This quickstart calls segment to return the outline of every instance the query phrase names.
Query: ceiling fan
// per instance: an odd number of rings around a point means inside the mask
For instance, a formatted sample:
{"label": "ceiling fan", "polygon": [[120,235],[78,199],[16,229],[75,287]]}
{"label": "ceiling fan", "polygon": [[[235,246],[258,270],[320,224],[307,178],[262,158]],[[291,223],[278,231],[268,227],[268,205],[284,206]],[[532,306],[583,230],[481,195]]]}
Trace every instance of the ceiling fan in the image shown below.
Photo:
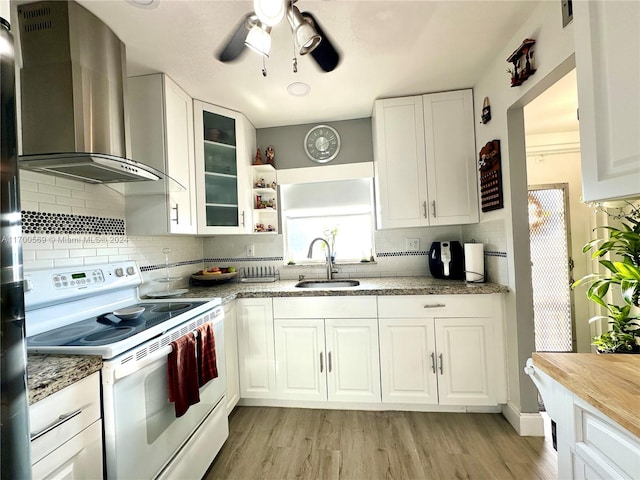
{"label": "ceiling fan", "polygon": [[[215,56],[222,62],[229,62],[237,59],[248,48],[256,52],[265,58],[269,56],[271,41],[270,33],[272,28],[276,26],[286,17],[292,31],[294,47],[293,70],[297,73],[297,63],[296,54],[303,55],[310,54],[321,69],[325,72],[332,72],[340,62],[340,54],[323,30],[315,17],[310,12],[302,12],[294,5],[297,0],[254,0],[254,12],[246,14]],[[264,76],[267,70],[263,69]]]}

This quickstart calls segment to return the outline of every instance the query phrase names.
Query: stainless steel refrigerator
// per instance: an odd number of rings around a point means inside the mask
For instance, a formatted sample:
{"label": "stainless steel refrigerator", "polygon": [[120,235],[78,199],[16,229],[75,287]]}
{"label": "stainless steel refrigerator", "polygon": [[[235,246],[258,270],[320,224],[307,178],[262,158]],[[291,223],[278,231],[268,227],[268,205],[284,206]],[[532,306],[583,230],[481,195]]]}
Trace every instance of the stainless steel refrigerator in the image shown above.
{"label": "stainless steel refrigerator", "polygon": [[2,479],[31,479],[31,472],[26,362],[22,251],[21,246],[21,217],[17,157],[17,144],[14,43],[9,22],[0,16],[0,206],[0,269],[1,291],[0,332],[0,381],[1,385],[0,472]]}

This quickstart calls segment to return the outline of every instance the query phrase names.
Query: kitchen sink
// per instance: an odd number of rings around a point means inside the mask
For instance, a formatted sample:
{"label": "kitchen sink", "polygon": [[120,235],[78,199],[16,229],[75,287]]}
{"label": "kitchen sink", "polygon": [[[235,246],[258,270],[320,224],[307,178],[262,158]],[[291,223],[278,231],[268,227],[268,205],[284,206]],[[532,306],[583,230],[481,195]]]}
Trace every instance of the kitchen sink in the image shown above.
{"label": "kitchen sink", "polygon": [[354,287],[360,285],[360,282],[357,280],[345,279],[343,280],[306,280],[298,282],[294,287],[301,288],[312,288],[321,289],[325,288],[348,287]]}

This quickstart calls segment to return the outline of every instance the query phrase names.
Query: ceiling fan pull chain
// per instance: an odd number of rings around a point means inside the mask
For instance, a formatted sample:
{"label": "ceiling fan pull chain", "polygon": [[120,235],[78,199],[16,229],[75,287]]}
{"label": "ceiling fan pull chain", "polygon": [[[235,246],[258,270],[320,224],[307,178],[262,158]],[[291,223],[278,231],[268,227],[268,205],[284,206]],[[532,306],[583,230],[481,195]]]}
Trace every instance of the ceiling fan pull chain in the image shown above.
{"label": "ceiling fan pull chain", "polygon": [[[298,72],[297,63],[296,49],[295,40],[295,36],[292,31],[292,39],[293,59],[292,63],[293,67],[293,73],[297,73]],[[293,2],[291,2],[291,8],[293,8]]]}
{"label": "ceiling fan pull chain", "polygon": [[265,77],[267,76],[267,72],[266,65],[265,57],[263,55],[262,60],[263,65],[262,68],[262,73],[263,77]]}

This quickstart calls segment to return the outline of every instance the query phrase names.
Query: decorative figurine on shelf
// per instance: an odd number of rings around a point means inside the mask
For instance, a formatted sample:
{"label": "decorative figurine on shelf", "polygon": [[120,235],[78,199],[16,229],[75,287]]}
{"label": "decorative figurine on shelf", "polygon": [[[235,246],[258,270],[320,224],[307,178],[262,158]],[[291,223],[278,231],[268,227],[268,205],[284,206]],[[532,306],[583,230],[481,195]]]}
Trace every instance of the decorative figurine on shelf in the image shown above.
{"label": "decorative figurine on shelf", "polygon": [[261,208],[262,201],[261,199],[261,195],[256,195],[256,208]]}
{"label": "decorative figurine on shelf", "polygon": [[265,153],[266,157],[267,164],[271,165],[275,167],[275,152],[274,147],[270,146],[268,146]]}
{"label": "decorative figurine on shelf", "polygon": [[275,231],[274,227],[270,224],[267,227],[267,231],[270,232],[271,232]]}
{"label": "decorative figurine on shelf", "polygon": [[265,188],[265,182],[264,178],[260,178],[257,182],[256,181],[255,188]]}
{"label": "decorative figurine on shelf", "polygon": [[277,188],[277,184],[276,181],[273,181],[271,184],[271,188],[274,190],[278,189]]}
{"label": "decorative figurine on shelf", "polygon": [[274,199],[269,199],[268,202],[268,207],[274,209],[275,209],[275,203]]}
{"label": "decorative figurine on shelf", "polygon": [[254,160],[253,165],[263,165],[264,163],[262,159],[262,153],[260,149],[258,147]]}

